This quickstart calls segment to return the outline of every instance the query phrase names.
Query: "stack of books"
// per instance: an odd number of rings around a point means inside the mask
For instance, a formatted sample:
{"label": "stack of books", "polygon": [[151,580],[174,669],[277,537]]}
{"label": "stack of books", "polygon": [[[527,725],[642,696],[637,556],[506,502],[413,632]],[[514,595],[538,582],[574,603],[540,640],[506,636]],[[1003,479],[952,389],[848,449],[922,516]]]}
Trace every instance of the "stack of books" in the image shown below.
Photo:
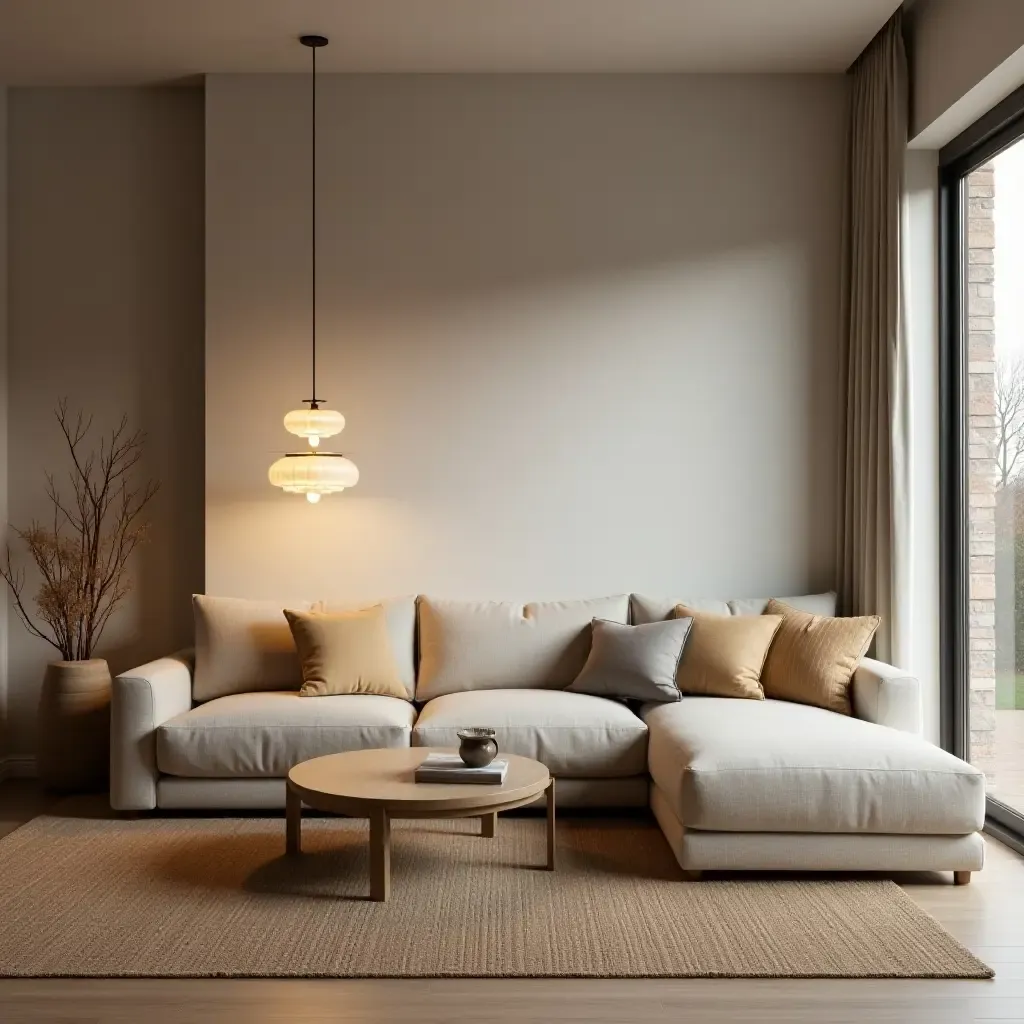
{"label": "stack of books", "polygon": [[430,753],[415,771],[415,782],[421,783],[482,784],[501,785],[507,776],[508,763],[505,759],[497,758],[483,768],[468,767],[457,754]]}

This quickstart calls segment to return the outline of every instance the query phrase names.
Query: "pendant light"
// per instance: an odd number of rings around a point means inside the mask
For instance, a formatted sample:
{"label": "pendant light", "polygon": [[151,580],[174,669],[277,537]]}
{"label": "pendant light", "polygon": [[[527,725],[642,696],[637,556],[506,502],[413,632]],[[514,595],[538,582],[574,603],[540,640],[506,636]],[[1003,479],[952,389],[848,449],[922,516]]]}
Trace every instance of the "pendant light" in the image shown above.
{"label": "pendant light", "polygon": [[353,462],[341,454],[319,450],[320,440],[341,433],[346,421],[340,412],[323,407],[323,399],[317,397],[316,382],[316,147],[316,50],[328,44],[326,36],[304,35],[298,40],[312,52],[312,124],[311,147],[312,220],[311,229],[312,253],[312,309],[311,398],[303,401],[309,408],[289,411],[284,418],[284,426],[291,433],[308,440],[310,451],[287,454],[273,463],[268,472],[269,482],[287,492],[304,494],[310,503],[317,503],[322,495],[340,492],[357,484],[359,476],[358,469]]}

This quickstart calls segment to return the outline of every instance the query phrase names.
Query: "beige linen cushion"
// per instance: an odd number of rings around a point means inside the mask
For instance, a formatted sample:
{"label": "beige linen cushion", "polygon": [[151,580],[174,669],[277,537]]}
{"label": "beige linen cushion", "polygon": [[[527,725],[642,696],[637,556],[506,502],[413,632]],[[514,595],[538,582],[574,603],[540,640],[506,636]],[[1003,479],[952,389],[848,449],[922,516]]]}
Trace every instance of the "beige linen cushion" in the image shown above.
{"label": "beige linen cushion", "polygon": [[193,700],[204,701],[236,693],[277,690],[297,690],[302,682],[300,663],[291,632],[283,616],[281,604],[233,598],[193,595],[195,641],[196,645]]}
{"label": "beige linen cushion", "polygon": [[626,624],[628,613],[628,595],[600,599],[542,603],[480,602],[419,598],[419,616],[421,660],[416,696],[422,702],[445,694],[469,690],[518,688],[566,688],[580,673],[589,655],[592,619],[599,618]]}
{"label": "beige linen cushion", "polygon": [[845,715],[852,715],[850,692],[851,680],[859,662],[866,652],[880,621],[878,616],[839,618],[817,615],[795,609],[774,598],[767,605],[766,616],[783,616],[782,623],[771,646],[762,676],[762,686],[767,697],[813,705]]}
{"label": "beige linen cushion", "polygon": [[299,653],[303,679],[300,697],[336,695],[367,694],[406,698],[406,691],[391,651],[384,608],[381,604],[363,610],[331,613],[284,611]]}
{"label": "beige linen cushion", "polygon": [[681,693],[726,697],[747,698],[761,700],[764,696],[760,681],[761,671],[772,640],[782,621],[781,615],[739,616],[706,614],[679,604],[675,610],[676,618],[692,617],[693,623],[680,663],[677,678]]}

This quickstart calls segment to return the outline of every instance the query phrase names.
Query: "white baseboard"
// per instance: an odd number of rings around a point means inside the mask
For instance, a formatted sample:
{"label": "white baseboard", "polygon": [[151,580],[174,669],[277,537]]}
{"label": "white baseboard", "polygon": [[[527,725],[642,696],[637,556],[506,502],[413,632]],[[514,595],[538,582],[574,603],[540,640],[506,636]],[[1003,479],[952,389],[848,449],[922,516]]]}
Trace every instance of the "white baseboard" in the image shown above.
{"label": "white baseboard", "polygon": [[0,780],[15,778],[35,778],[37,774],[36,758],[32,755],[7,755],[0,758]]}

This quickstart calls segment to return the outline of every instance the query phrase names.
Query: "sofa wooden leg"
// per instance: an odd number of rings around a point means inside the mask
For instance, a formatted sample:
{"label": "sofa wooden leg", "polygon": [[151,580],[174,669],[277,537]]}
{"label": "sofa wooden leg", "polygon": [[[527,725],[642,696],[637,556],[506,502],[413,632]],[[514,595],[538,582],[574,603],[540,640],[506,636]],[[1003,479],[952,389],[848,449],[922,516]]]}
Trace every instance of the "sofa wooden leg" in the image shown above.
{"label": "sofa wooden leg", "polygon": [[683,870],[682,873],[683,879],[687,881],[700,881],[704,872],[700,870]]}
{"label": "sofa wooden leg", "polygon": [[954,871],[954,884],[960,886],[969,884],[971,879],[971,871]]}

